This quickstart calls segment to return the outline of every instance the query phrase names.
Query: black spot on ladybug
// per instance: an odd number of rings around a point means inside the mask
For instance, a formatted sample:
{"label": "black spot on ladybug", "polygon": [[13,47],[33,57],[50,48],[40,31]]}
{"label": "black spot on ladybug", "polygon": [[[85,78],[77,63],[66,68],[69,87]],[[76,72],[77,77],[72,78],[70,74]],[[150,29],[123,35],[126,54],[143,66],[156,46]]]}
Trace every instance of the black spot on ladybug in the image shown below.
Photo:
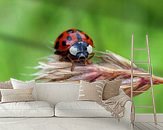
{"label": "black spot on ladybug", "polygon": [[77,33],[76,32],[76,36],[78,40],[78,41],[82,41],[82,40],[81,36]]}
{"label": "black spot on ladybug", "polygon": [[73,33],[75,31],[71,29],[70,29],[66,31],[69,33]]}
{"label": "black spot on ladybug", "polygon": [[62,41],[62,46],[66,46],[66,41]]}
{"label": "black spot on ladybug", "polygon": [[71,36],[67,36],[67,40],[70,41],[72,40],[72,37]]}
{"label": "black spot on ladybug", "polygon": [[84,34],[87,39],[89,39],[89,36],[86,34]]}
{"label": "black spot on ladybug", "polygon": [[59,35],[58,39],[62,38],[63,37],[63,33]]}
{"label": "black spot on ladybug", "polygon": [[55,49],[58,49],[59,47],[59,41],[57,41],[55,45]]}

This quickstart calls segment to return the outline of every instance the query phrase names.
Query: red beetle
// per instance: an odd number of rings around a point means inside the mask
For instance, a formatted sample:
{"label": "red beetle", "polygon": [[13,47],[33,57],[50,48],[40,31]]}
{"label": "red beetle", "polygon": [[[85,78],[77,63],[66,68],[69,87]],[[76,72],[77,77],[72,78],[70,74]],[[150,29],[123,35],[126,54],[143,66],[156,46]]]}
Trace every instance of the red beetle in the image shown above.
{"label": "red beetle", "polygon": [[68,60],[72,62],[85,63],[83,64],[89,63],[88,60],[92,58],[94,55],[94,53],[92,53],[92,49],[94,46],[92,39],[85,33],[84,32],[77,29],[70,29],[66,31],[65,31],[59,35],[55,42],[54,47],[56,51],[55,50],[55,54],[61,55],[62,56],[62,60]]}

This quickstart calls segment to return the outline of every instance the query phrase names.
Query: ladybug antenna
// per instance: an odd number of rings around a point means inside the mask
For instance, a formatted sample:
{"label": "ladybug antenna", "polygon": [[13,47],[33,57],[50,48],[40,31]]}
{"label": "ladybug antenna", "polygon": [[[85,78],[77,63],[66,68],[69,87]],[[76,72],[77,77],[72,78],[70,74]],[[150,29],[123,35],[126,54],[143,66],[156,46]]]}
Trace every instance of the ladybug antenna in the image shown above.
{"label": "ladybug antenna", "polygon": [[82,38],[81,37],[77,32],[76,36],[78,40],[78,41],[82,41]]}

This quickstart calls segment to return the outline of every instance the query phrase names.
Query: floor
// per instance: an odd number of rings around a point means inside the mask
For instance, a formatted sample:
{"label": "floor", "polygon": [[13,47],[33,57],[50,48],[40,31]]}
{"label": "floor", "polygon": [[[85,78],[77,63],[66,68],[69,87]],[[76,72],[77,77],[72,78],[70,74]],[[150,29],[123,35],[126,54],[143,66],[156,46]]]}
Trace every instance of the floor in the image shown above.
{"label": "floor", "polygon": [[57,117],[53,118],[0,118],[0,130],[130,130],[131,128],[131,126],[128,120],[123,119],[122,118],[120,122],[117,122],[119,121],[113,118],[62,118]]}
{"label": "floor", "polygon": [[135,125],[134,130],[163,130],[163,121],[162,123],[158,123],[156,126],[153,122],[136,122]]}
{"label": "floor", "polygon": [[109,118],[66,118],[0,118],[0,130],[163,130],[163,123],[158,123],[157,127],[154,123],[147,122],[141,123],[143,122],[136,122],[135,125],[134,129],[131,128],[131,126],[129,122],[125,120],[121,120],[119,123],[117,120]]}

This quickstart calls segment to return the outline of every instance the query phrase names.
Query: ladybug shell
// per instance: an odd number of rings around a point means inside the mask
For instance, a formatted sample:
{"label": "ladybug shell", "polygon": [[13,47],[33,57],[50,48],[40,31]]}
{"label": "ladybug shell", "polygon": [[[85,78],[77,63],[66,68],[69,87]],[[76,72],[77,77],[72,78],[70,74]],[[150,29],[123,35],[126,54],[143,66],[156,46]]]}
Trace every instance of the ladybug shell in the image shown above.
{"label": "ladybug shell", "polygon": [[79,41],[81,41],[85,42],[93,47],[94,47],[92,39],[86,34],[83,32],[77,29],[70,29],[66,31],[65,31],[59,35],[59,36],[56,40],[54,46],[55,49],[57,49],[55,50],[60,52],[67,51],[68,51],[71,46],[75,43]]}

